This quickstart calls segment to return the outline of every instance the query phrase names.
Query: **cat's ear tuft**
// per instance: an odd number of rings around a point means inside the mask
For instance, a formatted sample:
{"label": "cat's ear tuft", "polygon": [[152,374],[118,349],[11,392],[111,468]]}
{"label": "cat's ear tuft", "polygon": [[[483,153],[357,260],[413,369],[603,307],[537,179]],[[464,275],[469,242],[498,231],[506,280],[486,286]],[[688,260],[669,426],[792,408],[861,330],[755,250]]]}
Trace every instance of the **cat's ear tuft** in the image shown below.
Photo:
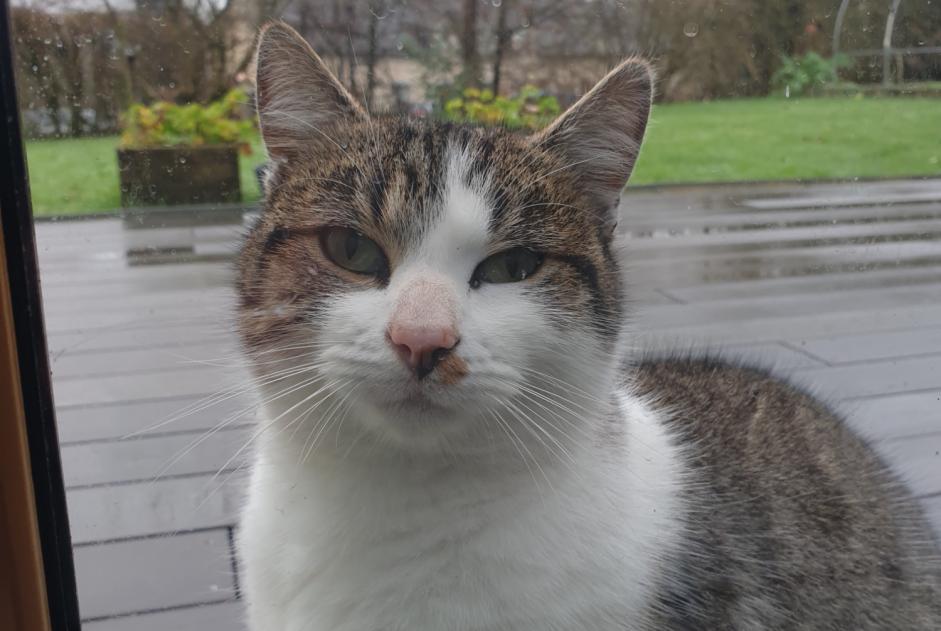
{"label": "cat's ear tuft", "polygon": [[634,167],[645,132],[652,102],[654,75],[650,63],[633,57],[621,63],[547,128],[534,137],[534,142],[552,151],[560,151],[605,211],[616,208],[621,190],[626,184]]}
{"label": "cat's ear tuft", "polygon": [[279,21],[266,25],[260,33],[256,59],[256,100],[262,135],[269,154],[275,160],[287,159],[302,146],[324,143],[330,144],[332,139],[324,129],[344,120],[366,119],[367,115],[356,101],[330,71],[306,41],[293,28]]}

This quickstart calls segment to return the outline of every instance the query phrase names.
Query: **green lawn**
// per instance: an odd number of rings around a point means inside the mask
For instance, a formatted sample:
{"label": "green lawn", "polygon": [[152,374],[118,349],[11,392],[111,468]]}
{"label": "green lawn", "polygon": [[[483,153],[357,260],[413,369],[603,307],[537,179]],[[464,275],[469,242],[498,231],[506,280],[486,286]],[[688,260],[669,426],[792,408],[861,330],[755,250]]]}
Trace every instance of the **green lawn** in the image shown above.
{"label": "green lawn", "polygon": [[670,104],[656,108],[632,184],[751,180],[832,179],[836,178],[941,175],[941,100],[909,98],[823,98],[819,99],[764,99]]}
{"label": "green lawn", "polygon": [[[671,104],[655,107],[646,142],[632,184],[654,184],[687,182],[941,175],[941,101],[933,99],[895,98],[823,98],[790,100],[763,99]],[[37,215],[62,215],[109,211],[120,206],[114,138],[103,138],[28,142],[27,148],[34,209]],[[265,158],[257,144],[253,155],[241,159],[243,195],[250,200],[259,196],[252,168]]]}

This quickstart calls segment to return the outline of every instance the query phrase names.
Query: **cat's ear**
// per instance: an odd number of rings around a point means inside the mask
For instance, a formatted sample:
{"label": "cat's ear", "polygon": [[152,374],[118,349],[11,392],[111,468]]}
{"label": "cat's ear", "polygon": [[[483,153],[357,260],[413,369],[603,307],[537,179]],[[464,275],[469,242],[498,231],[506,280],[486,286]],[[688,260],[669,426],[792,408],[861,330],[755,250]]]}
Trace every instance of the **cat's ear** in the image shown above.
{"label": "cat's ear", "polygon": [[298,148],[316,143],[332,144],[333,139],[323,130],[345,119],[367,119],[367,114],[330,71],[309,45],[293,28],[282,22],[273,22],[264,27],[260,34],[256,60],[256,93],[257,109],[263,138],[270,156],[276,160],[289,158]]}
{"label": "cat's ear", "polygon": [[568,164],[577,173],[589,192],[596,196],[599,206],[606,211],[616,208],[621,191],[628,181],[636,161],[644,135],[651,107],[654,75],[648,62],[638,59],[628,59],[613,70],[547,128],[534,137],[534,142],[550,150],[561,152]]}

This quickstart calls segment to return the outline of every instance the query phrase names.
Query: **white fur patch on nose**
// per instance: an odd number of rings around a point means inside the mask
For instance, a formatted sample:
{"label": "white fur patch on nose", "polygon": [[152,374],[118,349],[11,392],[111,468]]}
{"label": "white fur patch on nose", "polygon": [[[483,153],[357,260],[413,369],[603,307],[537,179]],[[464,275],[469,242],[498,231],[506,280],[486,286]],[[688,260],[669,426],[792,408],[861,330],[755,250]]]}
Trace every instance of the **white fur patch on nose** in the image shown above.
{"label": "white fur patch on nose", "polygon": [[393,308],[389,324],[389,330],[408,330],[418,332],[440,332],[454,339],[458,339],[458,309],[457,298],[450,283],[444,278],[423,275],[412,280],[402,288]]}

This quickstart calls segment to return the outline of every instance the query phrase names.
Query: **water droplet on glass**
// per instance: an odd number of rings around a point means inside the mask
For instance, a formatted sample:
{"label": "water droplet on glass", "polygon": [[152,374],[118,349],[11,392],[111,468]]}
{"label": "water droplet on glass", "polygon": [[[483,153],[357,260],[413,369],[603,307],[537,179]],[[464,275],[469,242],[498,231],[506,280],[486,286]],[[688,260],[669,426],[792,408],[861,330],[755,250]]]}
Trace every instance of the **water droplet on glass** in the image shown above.
{"label": "water droplet on glass", "polygon": [[396,43],[396,49],[400,51],[404,49],[404,43],[402,40],[398,40]]}
{"label": "water droplet on glass", "polygon": [[186,157],[181,156],[179,159],[180,164],[185,164],[186,162]]}
{"label": "water droplet on glass", "polygon": [[491,2],[492,6],[496,7],[500,7],[502,4],[502,0],[491,0]]}
{"label": "water droplet on glass", "polygon": [[39,72],[38,71],[38,67],[37,65],[33,65],[32,67],[32,71],[35,73]]}
{"label": "water droplet on glass", "polygon": [[46,39],[44,39],[44,44],[48,45],[52,43],[52,40],[48,38]]}
{"label": "water droplet on glass", "polygon": [[172,88],[170,89],[175,88],[175,82],[171,81],[170,83],[169,81],[169,87]]}
{"label": "water droplet on glass", "polygon": [[690,38],[697,37],[699,30],[699,24],[695,22],[685,22],[683,29],[684,35]]}
{"label": "water droplet on glass", "polygon": [[43,61],[47,61],[49,60],[49,56],[47,55],[43,55]]}

